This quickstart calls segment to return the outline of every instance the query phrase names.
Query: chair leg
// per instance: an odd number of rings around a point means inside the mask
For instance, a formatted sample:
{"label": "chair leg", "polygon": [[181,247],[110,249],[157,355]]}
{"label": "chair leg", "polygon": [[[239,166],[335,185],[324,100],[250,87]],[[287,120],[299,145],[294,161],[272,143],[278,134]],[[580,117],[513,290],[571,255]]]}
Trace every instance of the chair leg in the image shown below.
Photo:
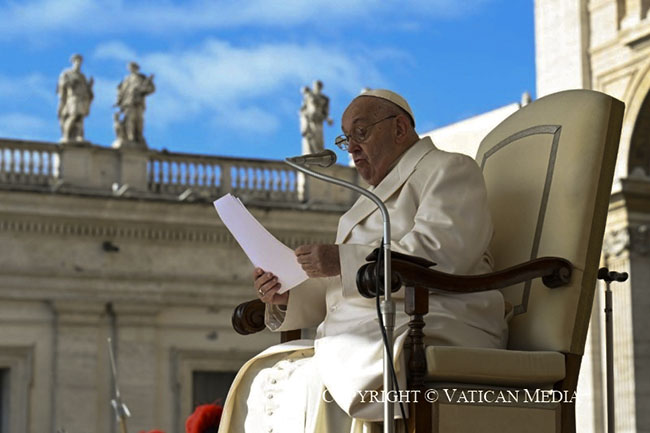
{"label": "chair leg", "polygon": [[430,403],[423,399],[419,398],[417,402],[411,403],[409,409],[409,433],[430,433],[434,432],[432,424],[432,408],[435,404]]}
{"label": "chair leg", "polygon": [[561,403],[561,433],[576,433],[575,403]]}
{"label": "chair leg", "polygon": [[[574,354],[568,353],[565,356],[565,365],[566,375],[564,380],[556,384],[555,389],[565,392],[570,396],[574,394],[577,388],[578,375],[580,367],[582,356]],[[561,403],[561,429],[562,433],[575,433],[576,429],[575,408],[575,403],[571,402]]]}

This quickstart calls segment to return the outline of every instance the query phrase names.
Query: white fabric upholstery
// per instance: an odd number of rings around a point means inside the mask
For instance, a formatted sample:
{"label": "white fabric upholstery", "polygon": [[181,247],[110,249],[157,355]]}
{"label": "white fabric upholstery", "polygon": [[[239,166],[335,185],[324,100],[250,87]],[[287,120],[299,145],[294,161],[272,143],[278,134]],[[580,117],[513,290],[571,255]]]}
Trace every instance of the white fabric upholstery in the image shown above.
{"label": "white fabric upholstery", "polygon": [[[565,379],[569,389],[579,373],[574,361],[582,356],[589,321],[624,107],[620,101],[602,93],[584,90],[572,90],[546,96],[517,111],[494,129],[482,142],[476,158],[483,170],[495,231],[491,246],[496,271],[540,257],[553,256],[568,259],[574,267],[570,284],[556,289],[547,289],[540,280],[503,289],[504,299],[515,307],[509,330],[509,350],[450,347],[426,347],[427,373],[425,379],[427,388],[438,388],[450,383],[470,388],[510,387],[514,390],[549,388]],[[461,402],[441,401],[434,405],[433,418],[434,432],[544,432],[575,431],[570,405],[558,404],[465,404]]]}
{"label": "white fabric upholstery", "polygon": [[436,382],[451,382],[481,384],[487,384],[495,386],[509,386],[526,387],[551,385],[565,378],[565,366],[564,357],[561,353],[549,351],[522,351],[479,348],[440,346],[431,346],[426,348],[427,372],[425,380]]}
{"label": "white fabric upholstery", "polygon": [[[603,93],[584,90],[572,90],[546,96],[522,108],[501,123],[483,140],[476,158],[483,170],[496,232],[491,245],[496,271],[537,257],[556,256],[569,260],[575,266],[570,285],[557,289],[547,289],[540,279],[535,280],[530,288],[526,314],[515,314],[510,324],[509,348],[528,350],[553,350],[568,353],[582,354],[595,283],[620,129],[623,108],[622,103]],[[503,290],[505,299],[516,306],[522,304],[523,284]]]}
{"label": "white fabric upholstery", "polygon": [[561,432],[559,404],[550,404],[545,407],[533,407],[529,406],[517,407],[514,411],[512,405],[456,404],[440,404],[436,414],[437,431],[441,433],[503,433],[507,432],[528,433],[548,433]]}

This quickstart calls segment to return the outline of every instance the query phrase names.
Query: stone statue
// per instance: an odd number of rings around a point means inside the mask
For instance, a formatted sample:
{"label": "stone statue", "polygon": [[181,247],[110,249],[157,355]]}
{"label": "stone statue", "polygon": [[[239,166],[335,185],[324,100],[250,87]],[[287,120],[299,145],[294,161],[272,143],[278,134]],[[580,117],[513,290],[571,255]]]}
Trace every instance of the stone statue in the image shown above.
{"label": "stone statue", "polygon": [[89,114],[91,102],[94,96],[92,87],[94,82],[92,76],[88,81],[80,69],[83,59],[80,54],[74,54],[70,60],[73,66],[63,71],[59,77],[56,90],[59,97],[59,102],[57,111],[62,133],[61,142],[69,142],[73,141],[84,142],[84,118]]}
{"label": "stone statue", "polygon": [[303,103],[300,109],[300,126],[302,138],[302,154],[319,152],[324,150],[323,123],[325,121],[331,126],[334,122],[329,116],[329,98],[321,93],[323,83],[318,80],[313,83],[313,90],[306,86],[301,89],[303,96]]}
{"label": "stone statue", "polygon": [[143,134],[145,103],[145,97],[151,94],[156,90],[153,81],[154,75],[146,76],[139,72],[140,68],[138,64],[131,61],[128,65],[129,75],[124,78],[117,88],[117,101],[115,106],[119,108],[119,112],[114,114],[114,127],[117,138],[113,145],[115,147],[128,147],[142,149],[146,149],[147,147]]}

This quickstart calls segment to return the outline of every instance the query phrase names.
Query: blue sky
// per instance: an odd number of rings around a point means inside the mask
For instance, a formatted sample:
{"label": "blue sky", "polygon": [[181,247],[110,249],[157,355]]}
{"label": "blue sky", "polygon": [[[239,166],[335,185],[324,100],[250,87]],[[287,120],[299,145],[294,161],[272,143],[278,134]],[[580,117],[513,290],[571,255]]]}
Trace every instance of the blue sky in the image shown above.
{"label": "blue sky", "polygon": [[0,137],[56,141],[61,137],[56,116],[57,97],[55,91],[58,74],[69,65],[71,53],[84,55],[83,72],[95,78],[95,99],[85,124],[87,140],[107,147],[113,142],[112,114],[117,85],[125,75],[127,61],[136,60],[145,74],[155,74],[156,93],[147,98],[145,133],[150,148],[181,152],[278,159],[301,152],[298,113],[301,102],[300,87],[320,78],[331,101],[332,127],[325,126],[325,140],[329,145],[340,132],[340,117],[348,102],[364,87],[393,89],[406,97],[415,112],[418,132],[424,132],[519,100],[522,92],[535,90],[533,0],[286,0],[158,1],[58,0],[0,1]]}

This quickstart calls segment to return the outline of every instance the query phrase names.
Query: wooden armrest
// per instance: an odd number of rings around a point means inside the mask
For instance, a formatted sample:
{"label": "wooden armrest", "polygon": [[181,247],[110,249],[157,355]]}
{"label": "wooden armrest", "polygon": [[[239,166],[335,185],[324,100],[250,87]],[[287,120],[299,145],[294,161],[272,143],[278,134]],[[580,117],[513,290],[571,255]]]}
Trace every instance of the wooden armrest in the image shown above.
{"label": "wooden armrest", "polygon": [[[424,258],[392,251],[391,253],[391,257],[394,261],[395,259],[413,263],[425,267],[431,267],[436,265],[436,263]],[[381,247],[375,249],[366,257],[366,261],[371,262],[375,262],[378,260],[379,254]]]}
{"label": "wooden armrest", "polygon": [[[232,316],[232,325],[235,331],[242,335],[247,335],[263,331],[265,328],[265,305],[260,299],[255,299],[238,305],[235,309]],[[281,343],[289,341],[301,339],[301,330],[281,331]]]}
{"label": "wooden armrest", "polygon": [[242,335],[248,335],[262,331],[265,327],[264,319],[265,311],[265,305],[260,299],[255,299],[238,305],[233,312],[232,319],[232,326],[236,332]]}
{"label": "wooden armrest", "polygon": [[[572,271],[572,264],[565,259],[553,257],[544,257],[536,259],[499,271],[491,273],[478,275],[456,275],[444,273],[415,264],[411,261],[392,259],[392,265],[391,269],[394,274],[393,280],[399,280],[400,285],[415,287],[423,287],[429,290],[441,290],[459,293],[469,293],[485,291],[503,288],[536,278],[542,278],[544,284],[550,288],[557,288],[569,283]],[[357,284],[359,292],[365,297],[374,297],[375,291],[375,273],[376,261],[362,266],[357,273]],[[395,291],[395,283],[392,290]]]}

